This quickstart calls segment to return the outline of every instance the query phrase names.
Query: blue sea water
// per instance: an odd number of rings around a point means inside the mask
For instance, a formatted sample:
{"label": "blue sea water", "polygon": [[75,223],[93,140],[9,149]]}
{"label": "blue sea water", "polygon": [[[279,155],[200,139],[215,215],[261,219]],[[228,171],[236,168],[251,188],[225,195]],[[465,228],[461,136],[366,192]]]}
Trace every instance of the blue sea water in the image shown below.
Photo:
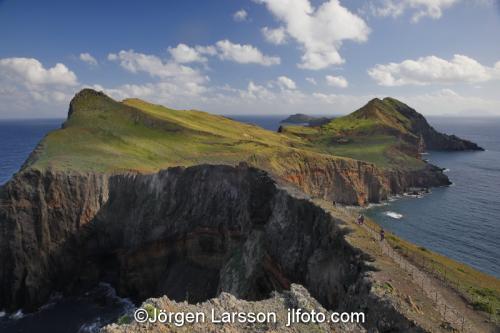
{"label": "blue sea water", "polygon": [[[487,273],[500,277],[500,119],[443,119],[435,118],[430,121],[439,130],[472,140],[487,149],[485,152],[430,152],[426,157],[434,164],[449,169],[448,175],[453,182],[453,186],[432,189],[432,193],[421,198],[402,198],[381,206],[376,206],[367,210],[367,215],[372,217],[385,228],[410,241],[470,265]],[[62,333],[95,332],[102,324],[113,320],[133,305],[115,296],[112,290],[106,289],[104,297],[99,291],[95,297],[89,296],[59,300],[38,312],[16,319],[0,311],[0,332],[41,332]],[[63,120],[24,120],[22,121],[0,121],[0,184],[5,183],[19,168],[39,141],[49,131],[59,128]],[[233,119],[257,125],[270,130],[276,130],[282,117],[228,116]],[[95,298],[106,300],[104,304],[96,303]],[[57,318],[65,318],[62,322]]]}
{"label": "blue sea water", "polygon": [[430,152],[425,156],[431,163],[447,169],[447,175],[453,183],[451,187],[433,188],[431,194],[418,198],[401,198],[383,206],[375,206],[367,211],[367,215],[375,219],[379,224],[403,238],[500,278],[500,119],[430,119],[430,121],[438,130],[471,140],[487,150],[483,152]]}
{"label": "blue sea water", "polygon": [[19,168],[39,142],[49,131],[59,128],[64,120],[60,119],[48,119],[39,120],[6,120],[0,121],[0,184],[6,183]]}

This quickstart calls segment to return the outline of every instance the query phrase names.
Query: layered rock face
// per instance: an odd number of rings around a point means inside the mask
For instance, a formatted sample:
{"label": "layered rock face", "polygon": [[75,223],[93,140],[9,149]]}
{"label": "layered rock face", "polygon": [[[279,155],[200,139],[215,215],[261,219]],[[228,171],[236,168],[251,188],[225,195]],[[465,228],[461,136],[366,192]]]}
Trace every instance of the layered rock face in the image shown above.
{"label": "layered rock face", "polygon": [[371,283],[365,276],[365,257],[346,242],[338,221],[309,201],[294,197],[278,187],[266,173],[243,164],[238,167],[205,165],[186,168],[172,168],[150,175],[133,174],[108,176],[91,174],[67,174],[47,171],[43,173],[26,169],[2,188],[0,196],[0,278],[0,308],[33,310],[44,303],[52,292],[59,291],[71,293],[86,289],[100,281],[106,281],[115,286],[120,294],[141,301],[149,297],[167,295],[171,300],[199,302],[227,292],[241,299],[258,300],[267,298],[271,292],[287,290],[294,282],[305,286],[312,296],[328,309],[365,311],[370,319],[368,327],[378,327],[381,317],[387,327],[402,330],[412,327],[412,323],[371,293]]}
{"label": "layered rock face", "polygon": [[[90,266],[100,263],[107,265],[100,243],[120,249],[126,249],[132,253],[124,264],[134,266],[133,271],[121,276],[119,281],[127,281],[127,292],[141,298],[162,290],[160,286],[140,287],[134,284],[134,274],[157,275],[156,269],[167,270],[162,264],[140,267],[142,259],[149,263],[149,254],[156,256],[160,248],[165,257],[184,255],[203,263],[208,253],[218,255],[212,258],[219,266],[203,281],[213,286],[210,292],[190,292],[194,301],[214,296],[217,291],[227,290],[250,299],[259,298],[270,290],[286,287],[288,283],[268,254],[282,252],[274,247],[270,253],[262,251],[264,239],[262,232],[250,231],[252,225],[267,225],[273,229],[276,225],[267,223],[276,207],[270,206],[272,197],[289,198],[284,192],[274,190],[272,183],[256,188],[259,182],[247,180],[254,187],[242,188],[233,183],[231,190],[222,187],[237,175],[225,175],[234,168],[203,166],[202,170],[213,170],[210,174],[196,173],[197,178],[187,177],[182,169],[170,169],[153,176],[114,176],[29,170],[21,172],[2,188],[0,194],[0,308],[15,309],[21,307],[32,309],[46,301],[52,291],[63,287],[71,289],[75,270],[82,260],[87,260]],[[300,171],[290,170],[285,179],[307,193],[343,203],[355,204],[381,201],[390,194],[400,193],[410,186],[442,185],[448,179],[435,171],[384,175],[371,166],[353,161],[356,165],[331,165],[326,170],[309,163]],[[244,285],[248,280],[230,270],[231,264],[221,262],[235,248],[240,257],[233,257],[228,261],[236,266],[250,257],[260,256],[260,264],[269,268],[269,275],[256,277],[253,285]],[[313,209],[314,214],[304,213],[282,198],[283,213],[281,224],[295,226],[295,220],[308,221],[321,211]],[[169,183],[168,192],[144,193],[145,197],[139,197],[141,182],[150,182],[152,189],[160,178]],[[188,291],[176,286],[174,277],[164,284],[175,290],[175,299],[183,299]],[[94,283],[96,271],[84,272],[75,283],[86,284]],[[182,267],[184,280],[199,276],[197,266]],[[172,214],[177,213],[174,224],[160,224],[163,214]],[[245,231],[250,232],[244,236],[255,240],[252,244],[237,241]],[[306,262],[296,263],[291,267],[289,261],[285,266],[290,273]],[[273,239],[271,243],[288,248],[287,240]],[[142,234],[153,233],[145,241],[137,240],[139,230]],[[113,265],[121,263],[121,257],[109,254]],[[174,187],[179,181],[177,176],[184,175],[183,186]],[[226,203],[224,214],[215,204]],[[198,216],[184,216],[180,214],[191,214],[196,208]],[[283,230],[270,230],[280,237]],[[145,242],[149,245],[138,248],[136,244]],[[297,242],[302,237],[300,233],[294,236]],[[257,171],[250,169],[255,180]],[[220,270],[229,272],[219,277]],[[191,281],[192,286],[199,285],[198,281]],[[163,242],[170,243],[167,251]],[[152,237],[161,231],[161,237]],[[191,220],[201,224],[192,225]]]}
{"label": "layered rock face", "polygon": [[51,292],[61,288],[71,277],[67,275],[72,273],[78,263],[73,260],[79,255],[79,250],[73,237],[88,223],[107,200],[107,177],[95,174],[57,173],[28,170],[17,175],[0,189],[0,307],[12,310],[21,307],[32,310],[47,300]]}
{"label": "layered rock face", "polygon": [[171,168],[154,175],[115,176],[109,179],[109,200],[82,235],[83,248],[87,261],[82,269],[82,276],[107,280],[115,285],[121,293],[138,299],[165,294],[176,300],[202,301],[224,291],[229,292],[237,297],[252,300],[265,298],[273,290],[288,289],[292,281],[303,284],[323,303],[336,307],[350,284],[358,279],[363,267],[357,253],[347,245],[338,226],[327,213],[307,201],[294,198],[278,188],[264,172],[243,166],[238,168],[223,166],[198,166],[189,168]]}
{"label": "layered rock face", "polygon": [[[69,290],[90,285],[101,280],[110,281],[124,294],[140,299],[165,293],[175,299],[203,300],[227,290],[240,298],[257,299],[267,296],[270,291],[285,289],[294,281],[315,287],[321,301],[334,305],[345,291],[345,281],[355,280],[361,269],[353,251],[342,247],[345,243],[340,231],[328,214],[306,201],[293,198],[282,190],[278,190],[268,175],[251,167],[206,166],[174,168],[152,175],[121,175],[113,177],[28,171],[19,174],[2,189],[0,214],[1,282],[0,307],[12,310],[21,307],[30,310],[44,303],[52,291]],[[327,296],[319,294],[327,284],[336,291]],[[336,266],[335,272],[325,273],[320,264]]]}
{"label": "layered rock face", "polygon": [[331,159],[307,158],[301,157],[300,163],[296,163],[294,167],[289,167],[285,173],[274,176],[284,184],[294,184],[302,191],[312,196],[347,205],[366,205],[370,203],[378,203],[385,200],[390,196],[407,192],[411,188],[424,188],[451,185],[451,183],[441,169],[431,164],[426,164],[424,168],[417,170],[403,170],[395,169],[387,170],[381,169],[372,164],[361,161],[345,159]]}

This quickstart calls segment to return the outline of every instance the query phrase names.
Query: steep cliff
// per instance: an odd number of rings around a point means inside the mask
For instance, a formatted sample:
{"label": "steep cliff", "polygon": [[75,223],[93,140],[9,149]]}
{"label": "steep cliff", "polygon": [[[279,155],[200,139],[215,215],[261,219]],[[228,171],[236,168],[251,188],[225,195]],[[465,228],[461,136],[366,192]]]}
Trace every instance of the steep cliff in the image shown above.
{"label": "steep cliff", "polygon": [[265,160],[249,160],[250,164],[268,171],[281,185],[294,185],[301,191],[311,196],[343,204],[354,205],[366,205],[370,203],[378,203],[393,195],[405,193],[411,188],[424,188],[450,185],[451,183],[441,169],[431,164],[424,163],[416,169],[394,168],[389,169],[381,168],[371,163],[350,159],[340,159],[329,156],[296,152],[291,154],[281,153]]}
{"label": "steep cliff", "polygon": [[[287,288],[291,280],[304,283],[319,271],[310,271],[311,257],[320,255],[322,249],[342,240],[342,234],[322,210],[307,202],[294,199],[275,187],[272,180],[263,172],[243,166],[238,169],[222,166],[198,166],[186,169],[172,168],[153,175],[119,175],[110,177],[90,175],[67,175],[59,173],[26,173],[7,184],[1,195],[1,236],[0,240],[2,259],[0,269],[2,279],[0,305],[11,310],[20,307],[34,308],[44,302],[51,292],[62,286],[73,288],[74,284],[89,285],[103,279],[109,279],[125,294],[141,299],[148,296],[166,293],[175,299],[183,299],[188,291],[192,300],[203,300],[225,290],[249,299],[261,298],[273,290]],[[338,274],[341,279],[354,279],[360,268],[349,268],[356,255],[343,250],[335,260],[345,260],[345,267]]]}
{"label": "steep cliff", "polygon": [[0,189],[0,307],[12,310],[22,307],[30,311],[43,304],[54,290],[65,287],[68,280],[67,274],[72,274],[77,263],[74,259],[78,256],[78,247],[73,236],[79,232],[94,216],[108,197],[107,184],[107,177],[96,174],[62,173],[48,171],[43,173],[35,170],[28,170],[18,174]]}
{"label": "steep cliff", "polygon": [[[113,187],[109,189],[109,183],[130,181],[125,175],[111,177],[103,174],[83,174],[72,172],[67,173],[49,170],[44,172],[28,169],[18,174],[0,190],[0,249],[1,263],[0,268],[1,286],[0,291],[2,306],[12,309],[23,307],[33,308],[45,301],[55,286],[60,286],[60,279],[71,273],[81,250],[78,241],[84,227],[91,220],[99,221],[99,216],[95,217],[105,203],[124,206],[112,206],[116,211],[112,216],[128,215],[129,201],[137,195],[135,186]],[[295,184],[300,189],[312,195],[342,202],[354,203],[377,202],[391,193],[398,193],[409,186],[429,186],[429,179],[441,173],[429,172],[428,177],[423,177],[420,171],[414,174],[393,172],[389,175],[380,174],[376,169],[362,164],[354,165],[338,165],[334,164],[317,166],[306,163],[303,169],[291,170],[286,174],[283,184]],[[196,191],[198,185],[193,177],[191,183],[183,185],[176,194],[179,198],[194,195],[199,197],[200,203],[207,200]],[[156,196],[141,205],[151,214],[160,204]],[[218,182],[225,183],[224,174],[220,173],[218,178],[212,178],[214,191],[219,187]],[[139,223],[146,231],[152,226],[144,224],[143,219],[138,219],[129,223]],[[254,190],[255,204],[266,195]],[[112,195],[122,199],[107,203],[107,198]],[[216,213],[212,209],[204,212],[209,220],[212,213]],[[94,240],[99,239],[101,232],[89,238]],[[119,224],[119,233],[126,232],[123,226]],[[222,222],[216,221],[211,226],[218,226]],[[236,208],[238,200],[234,199],[232,203]],[[228,216],[238,216],[237,210]],[[298,217],[289,216],[290,222]],[[113,233],[106,229],[104,234]],[[443,180],[437,179],[436,185]],[[184,207],[188,212],[192,208]],[[93,228],[99,224],[93,222]],[[130,237],[135,238],[133,232]]]}
{"label": "steep cliff", "polygon": [[186,168],[171,168],[151,175],[131,174],[106,177],[91,175],[66,175],[48,172],[44,175],[36,172],[12,181],[2,190],[1,229],[0,241],[2,257],[0,268],[2,280],[0,306],[12,310],[18,308],[33,309],[42,304],[52,292],[59,291],[73,293],[103,281],[111,283],[120,293],[139,301],[148,297],[165,295],[174,300],[203,301],[227,291],[236,297],[249,300],[267,299],[271,292],[289,289],[292,283],[303,284],[314,298],[329,309],[362,310],[372,315],[370,326],[377,326],[379,317],[387,325],[401,330],[412,327],[412,323],[371,293],[370,281],[365,278],[365,257],[345,241],[340,223],[311,202],[290,196],[287,191],[280,189],[266,173],[243,164],[238,167],[203,165]]}

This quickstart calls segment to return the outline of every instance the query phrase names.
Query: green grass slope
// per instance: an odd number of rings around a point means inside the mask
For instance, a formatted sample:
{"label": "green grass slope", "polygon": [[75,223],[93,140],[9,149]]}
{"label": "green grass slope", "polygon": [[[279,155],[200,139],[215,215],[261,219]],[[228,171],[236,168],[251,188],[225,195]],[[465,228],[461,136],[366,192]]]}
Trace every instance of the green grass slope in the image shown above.
{"label": "green grass slope", "polygon": [[90,90],[84,90],[75,96],[70,106],[69,116],[62,129],[49,133],[38,148],[38,154],[31,158],[30,166],[36,168],[74,169],[84,171],[116,171],[125,170],[150,171],[171,166],[204,163],[235,163],[249,159],[253,154],[265,155],[280,151],[293,150],[292,145],[300,145],[300,138],[292,138],[251,125],[236,122],[224,117],[198,111],[174,110],[135,99],[117,102],[103,94]]}
{"label": "green grass slope", "polygon": [[318,150],[329,154],[363,160],[374,163],[381,167],[392,168],[417,169],[423,167],[424,163],[419,156],[419,136],[411,131],[412,121],[402,114],[394,107],[392,99],[387,98],[383,100],[375,99],[358,110],[348,115],[334,119],[328,123],[318,127],[287,126],[282,131],[292,137],[302,137]]}
{"label": "green grass slope", "polygon": [[320,127],[288,126],[280,133],[265,130],[257,126],[242,123],[220,116],[193,110],[175,110],[136,99],[129,99],[119,102],[91,89],[84,89],[75,96],[71,103],[68,118],[61,129],[51,132],[44,139],[25,165],[34,168],[43,169],[47,168],[84,171],[116,172],[127,171],[153,172],[166,167],[182,165],[186,166],[203,163],[218,164],[236,164],[241,161],[246,161],[255,166],[280,174],[285,173],[288,168],[301,168],[301,161],[317,160],[321,163],[328,160],[350,158],[376,164],[381,168],[421,169],[426,165],[415,152],[415,144],[409,144],[407,140],[415,136],[410,132],[407,119],[387,105],[385,101],[374,100],[361,109],[347,116],[335,119]]}

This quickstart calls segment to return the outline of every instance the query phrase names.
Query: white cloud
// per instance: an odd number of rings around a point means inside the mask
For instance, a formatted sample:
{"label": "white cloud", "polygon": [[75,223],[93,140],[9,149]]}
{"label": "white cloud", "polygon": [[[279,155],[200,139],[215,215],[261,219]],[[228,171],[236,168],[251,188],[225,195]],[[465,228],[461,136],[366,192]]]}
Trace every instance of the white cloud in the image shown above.
{"label": "white cloud", "polygon": [[168,106],[182,106],[188,108],[194,107],[187,102],[195,104],[197,100],[202,98],[203,94],[208,91],[208,87],[194,83],[181,84],[170,81],[162,81],[160,82],[153,82],[142,84],[126,84],[113,88],[99,88],[113,97],[120,100],[120,99],[131,98],[131,97],[144,99],[150,101],[164,104]]}
{"label": "white cloud", "polygon": [[496,64],[494,68],[484,66],[472,58],[462,55],[455,55],[450,61],[434,56],[423,57],[416,60],[406,60],[400,63],[391,63],[384,65],[379,64],[368,70],[368,74],[380,85],[387,86],[420,85],[437,84],[470,83],[484,82],[500,77],[500,62]]}
{"label": "white cloud", "polygon": [[98,63],[96,59],[89,53],[82,53],[79,55],[79,59],[84,62],[92,66],[94,66],[98,65]]}
{"label": "white cloud", "polygon": [[338,52],[344,40],[363,42],[367,40],[370,30],[364,20],[341,5],[338,0],[329,0],[315,9],[308,0],[255,0],[256,2],[265,4],[269,11],[282,23],[286,33],[300,44],[304,52],[299,68],[318,70],[336,64],[340,64],[345,61]]}
{"label": "white cloud", "polygon": [[201,46],[197,45],[196,47],[195,45],[195,50],[201,54],[212,56],[213,56],[217,55],[217,51],[215,47],[213,46]]}
{"label": "white cloud", "polygon": [[296,83],[291,79],[285,76],[279,76],[277,80],[278,85],[283,89],[289,89],[293,90],[297,88],[296,85]]}
{"label": "white cloud", "polygon": [[335,112],[338,112],[342,114],[347,114],[352,112],[358,109],[372,99],[379,96],[373,95],[356,95],[338,94],[334,94],[314,93],[310,96],[318,101],[315,103],[321,105],[323,110],[330,110],[332,105],[336,106],[335,107]]}
{"label": "white cloud", "polygon": [[202,55],[204,54],[210,54],[210,52],[215,52],[215,49],[212,47],[202,47],[198,46],[194,48],[180,42],[175,48],[169,47],[168,50],[174,61],[178,63],[204,62],[208,59]]}
{"label": "white cloud", "polygon": [[436,115],[463,116],[471,117],[480,116],[500,116],[500,101],[476,96],[464,96],[450,89],[443,89],[438,91],[417,95],[402,96],[396,97],[411,106],[424,115]]}
{"label": "white cloud", "polygon": [[462,0],[379,0],[371,4],[372,13],[377,16],[388,17],[386,16],[395,17],[399,17],[408,11],[412,11],[412,22],[417,23],[421,18],[428,17],[434,19],[440,19],[444,10],[453,6],[460,2]]}
{"label": "white cloud", "polygon": [[[442,115],[467,117],[484,116],[500,116],[500,100],[484,98],[475,96],[463,96],[450,89],[442,89],[442,90],[416,95],[398,95],[393,97],[405,103],[419,112],[426,116],[437,116]],[[325,94],[322,93],[313,93],[312,95],[318,102],[316,103],[318,110],[322,110],[323,113],[334,105],[336,111],[344,114],[352,112],[359,108],[375,97],[382,98],[386,96],[372,94],[366,95]],[[315,101],[308,101],[312,104]]]}
{"label": "white cloud", "polygon": [[[242,89],[235,88],[227,85],[220,87],[212,87],[197,91],[187,91],[181,86],[166,82],[148,83],[140,85],[128,84],[112,89],[104,89],[99,86],[95,86],[96,89],[103,90],[115,98],[122,99],[129,97],[136,97],[171,107],[183,109],[199,109],[220,114],[253,114],[257,115],[278,114],[290,114],[310,110],[316,114],[340,115],[353,112],[375,97],[382,98],[387,96],[371,94],[361,95],[315,93],[309,94],[296,89],[289,89],[280,86],[277,79],[272,86],[251,81]],[[491,115],[489,116],[500,115],[500,101],[476,96],[463,96],[450,89],[445,89],[418,95],[400,95],[393,96],[409,105],[425,115],[478,116]]]}
{"label": "white cloud", "polygon": [[[125,84],[114,87],[102,88],[105,92],[118,99],[130,97],[135,97],[177,108],[202,108],[208,105],[219,105],[215,101],[222,103],[228,100],[224,95],[229,91],[208,86],[209,78],[203,74],[202,69],[196,69],[183,64],[194,62],[206,62],[208,56],[217,56],[221,59],[235,61],[241,63],[258,63],[264,65],[270,65],[279,63],[279,58],[265,56],[257,49],[250,45],[244,45],[234,44],[227,40],[217,42],[215,46],[197,46],[191,47],[184,44],[180,44],[173,48],[168,49],[172,59],[164,60],[157,56],[140,53],[131,50],[108,54],[108,60],[117,62],[126,70],[132,73],[146,73],[158,81],[139,84]],[[238,96],[244,96],[248,99],[257,96],[261,97],[272,98],[272,94],[268,92],[267,88],[252,83],[244,93],[238,89]]]}
{"label": "white cloud", "polygon": [[[168,50],[172,58],[172,64],[178,64],[196,62],[205,62],[208,60],[206,56],[217,56],[222,60],[226,60],[244,64],[254,63],[266,66],[280,64],[280,58],[275,56],[269,56],[265,55],[257,48],[248,44],[241,45],[227,40],[220,40],[215,45],[203,46],[197,46],[191,47],[185,44],[178,44],[175,48],[169,47]],[[159,58],[152,59],[148,55],[149,59],[145,58],[141,60],[142,64],[161,61]],[[111,53],[108,57],[109,60],[125,59],[126,55],[119,56]],[[153,67],[159,67],[156,63]],[[120,51],[123,52],[134,52],[132,51]],[[136,54],[133,58],[138,58]]]}
{"label": "white cloud", "polygon": [[281,61],[279,57],[271,56],[264,55],[260,50],[253,46],[248,44],[242,45],[233,43],[228,40],[221,40],[216,43],[216,46],[219,52],[219,58],[223,60],[228,60],[244,64],[254,63],[266,66],[280,64]]}
{"label": "white cloud", "polygon": [[338,76],[326,75],[325,78],[328,85],[340,88],[347,88],[348,86],[349,85],[347,80],[342,76]]}
{"label": "white cloud", "polygon": [[203,76],[200,72],[190,67],[171,61],[165,61],[154,55],[149,55],[129,50],[127,51],[123,50],[116,54],[110,53],[107,60],[119,62],[124,69],[133,73],[142,72],[148,73],[151,77],[157,77],[163,79],[174,79],[178,81],[184,82],[201,83],[206,81],[207,77]]}
{"label": "white cloud", "polygon": [[314,85],[317,85],[317,83],[315,79],[310,77],[307,77],[306,80],[307,81]]}
{"label": "white cloud", "polygon": [[[177,64],[197,62],[205,63],[208,60],[206,56],[217,56],[222,60],[228,60],[244,64],[253,63],[260,64],[266,66],[274,65],[280,63],[280,58],[278,57],[264,55],[260,50],[253,46],[248,44],[243,45],[234,43],[228,40],[220,40],[215,45],[203,46],[199,46],[199,45],[192,47],[182,43],[173,48],[169,46],[168,51],[173,59],[172,63]],[[116,60],[117,55],[111,54],[107,57],[111,60]]]}
{"label": "white cloud", "polygon": [[256,99],[263,100],[272,100],[276,97],[275,96],[270,90],[265,87],[261,85],[256,84],[252,81],[249,82],[249,83],[246,91],[241,91],[240,94],[241,97],[246,98]]}
{"label": "white cloud", "polygon": [[77,76],[71,71],[62,63],[57,63],[54,67],[46,69],[43,66],[37,59],[31,58],[5,58],[0,60],[0,69],[4,75],[14,80],[27,85],[57,85],[72,86],[77,84]]}
{"label": "white cloud", "polygon": [[184,105],[188,101],[193,101],[203,96],[210,89],[206,86],[210,79],[199,70],[177,63],[176,61],[186,62],[201,61],[201,59],[194,57],[190,50],[195,50],[195,55],[200,54],[205,54],[212,52],[211,48],[205,48],[197,47],[193,48],[187,47],[186,48],[177,46],[172,54],[172,59],[165,61],[154,55],[150,55],[136,52],[132,50],[126,51],[121,51],[117,54],[109,54],[108,59],[112,61],[116,61],[126,70],[133,73],[145,72],[159,81],[140,84],[124,84],[117,87],[104,89],[105,92],[118,99],[133,97],[140,98],[156,102],[163,103],[169,106],[177,106]]}
{"label": "white cloud", "polygon": [[270,43],[277,45],[285,44],[287,39],[286,31],[283,27],[275,28],[277,29],[273,29],[266,27],[262,27],[261,31],[265,39]]}
{"label": "white cloud", "polygon": [[36,117],[43,117],[49,115],[54,116],[54,106],[63,106],[66,111],[66,104],[76,89],[78,84],[77,76],[63,64],[59,63],[50,68],[45,68],[37,59],[31,58],[2,58],[0,62],[0,117],[23,117],[27,116]]}
{"label": "white cloud", "polygon": [[248,16],[247,10],[241,9],[239,10],[233,14],[233,19],[238,22],[241,22],[247,20]]}

